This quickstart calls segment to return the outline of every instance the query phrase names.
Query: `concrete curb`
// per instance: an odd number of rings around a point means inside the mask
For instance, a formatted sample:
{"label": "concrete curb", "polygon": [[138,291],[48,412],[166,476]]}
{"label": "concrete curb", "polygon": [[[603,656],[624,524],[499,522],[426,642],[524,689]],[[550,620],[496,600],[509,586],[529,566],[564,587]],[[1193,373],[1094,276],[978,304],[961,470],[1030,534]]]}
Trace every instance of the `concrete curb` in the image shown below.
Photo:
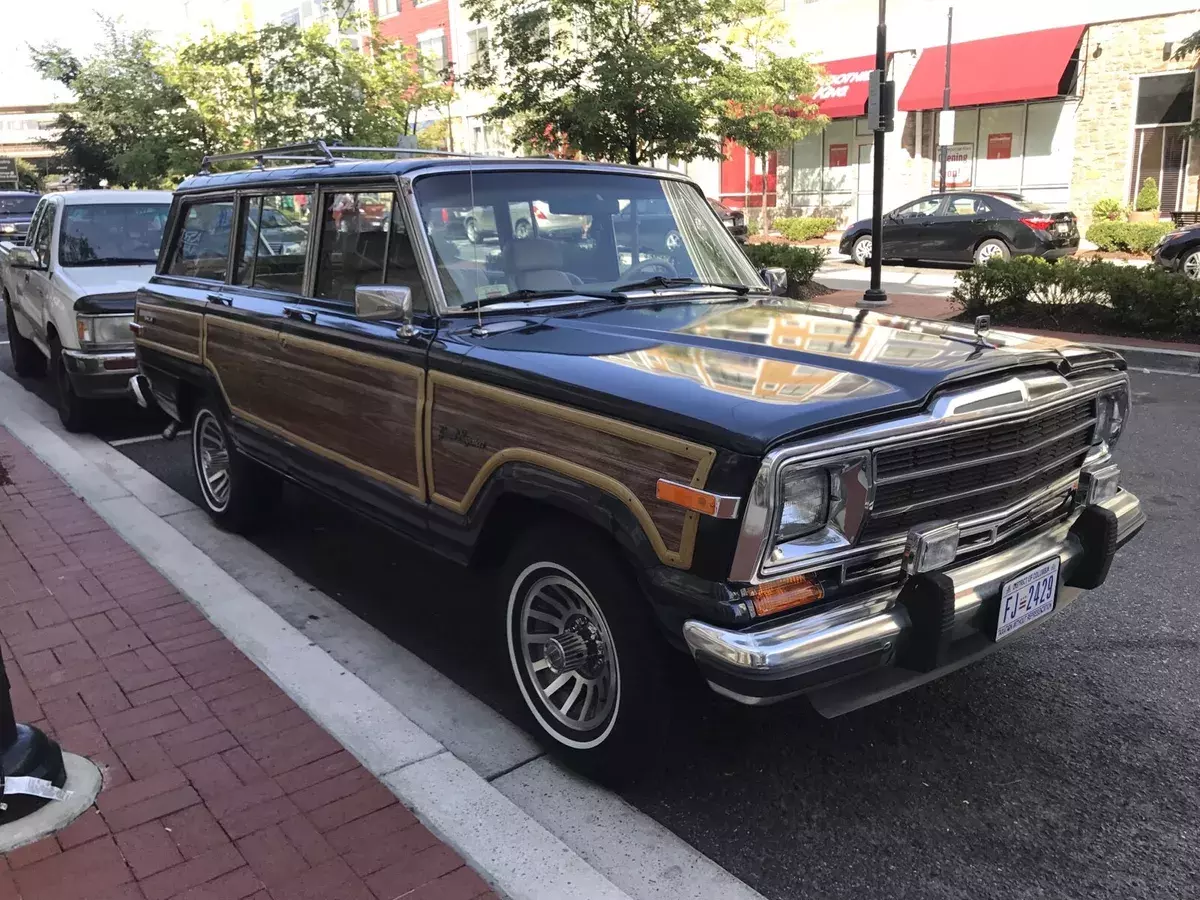
{"label": "concrete curb", "polygon": [[401,799],[433,831],[471,863],[503,896],[518,900],[629,900],[628,896],[559,839],[517,807],[494,786],[444,750],[443,746],[291,625],[187,540],[183,535],[95,465],[29,411],[24,388],[0,374],[0,422],[59,476],[304,710]]}
{"label": "concrete curb", "polygon": [[0,827],[0,853],[4,853],[33,843],[66,827],[90,808],[101,790],[102,782],[102,771],[88,759],[64,751],[63,756],[67,777],[64,788],[71,793],[65,800],[52,800],[37,810],[15,821]]}
{"label": "concrete curb", "polygon": [[1200,352],[1136,346],[1104,342],[1105,343],[1093,343],[1093,345],[1115,350],[1121,354],[1131,368],[1139,368],[1196,375],[1200,373]]}

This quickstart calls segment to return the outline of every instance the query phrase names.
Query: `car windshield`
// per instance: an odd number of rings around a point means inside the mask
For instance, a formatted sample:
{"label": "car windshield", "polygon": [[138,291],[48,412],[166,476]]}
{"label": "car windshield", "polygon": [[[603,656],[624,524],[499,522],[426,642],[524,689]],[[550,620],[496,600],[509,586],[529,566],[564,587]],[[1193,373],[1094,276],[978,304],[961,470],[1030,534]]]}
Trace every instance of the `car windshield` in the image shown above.
{"label": "car windshield", "polygon": [[35,209],[39,199],[37,196],[21,196],[11,197],[0,197],[0,215],[10,215],[31,214]]}
{"label": "car windshield", "polygon": [[698,190],[686,182],[656,177],[599,172],[531,169],[434,174],[417,179],[414,188],[447,302],[452,309],[520,292],[522,301],[544,296],[569,297],[572,290],[591,294],[657,278],[662,289],[687,290],[688,281],[746,286],[753,291],[767,292],[756,271]]}
{"label": "car windshield", "polygon": [[133,203],[77,205],[67,207],[60,232],[59,263],[63,267],[84,266],[152,264],[156,262],[170,206],[166,203],[140,204]]}

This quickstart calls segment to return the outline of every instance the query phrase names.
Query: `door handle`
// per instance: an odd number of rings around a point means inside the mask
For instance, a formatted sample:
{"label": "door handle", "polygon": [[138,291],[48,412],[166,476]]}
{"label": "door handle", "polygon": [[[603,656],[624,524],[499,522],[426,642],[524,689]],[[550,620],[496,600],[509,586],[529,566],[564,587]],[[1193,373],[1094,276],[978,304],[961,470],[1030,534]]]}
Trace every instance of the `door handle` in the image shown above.
{"label": "door handle", "polygon": [[206,294],[208,300],[211,302],[232,307],[232,299],[224,295],[215,293]]}
{"label": "door handle", "polygon": [[140,323],[136,322],[132,322],[128,325],[131,331],[135,336],[139,335],[142,331],[144,326]]}
{"label": "door handle", "polygon": [[301,321],[305,321],[311,324],[315,324],[317,317],[317,312],[306,310],[294,307],[286,306],[283,309],[284,316]]}

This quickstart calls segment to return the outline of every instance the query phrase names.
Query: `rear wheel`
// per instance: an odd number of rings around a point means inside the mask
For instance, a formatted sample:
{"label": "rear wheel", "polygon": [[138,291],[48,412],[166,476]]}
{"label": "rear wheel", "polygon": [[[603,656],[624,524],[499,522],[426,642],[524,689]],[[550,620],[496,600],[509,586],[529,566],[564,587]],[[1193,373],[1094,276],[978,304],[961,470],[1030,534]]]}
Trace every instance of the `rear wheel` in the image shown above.
{"label": "rear wheel", "polygon": [[643,771],[668,727],[671,705],[665,667],[669,649],[656,632],[650,611],[635,580],[601,535],[569,522],[558,521],[534,527],[519,539],[501,573],[502,599],[508,654],[518,688],[543,743],[577,769],[608,783],[630,781]]}
{"label": "rear wheel", "polygon": [[91,423],[93,404],[79,396],[71,383],[62,352],[62,347],[57,337],[52,336],[49,341],[50,355],[50,371],[55,387],[56,407],[63,425],[68,431],[75,432],[86,431]]}
{"label": "rear wheel", "polygon": [[1181,271],[1189,278],[1195,280],[1200,280],[1200,248],[1191,251],[1184,256],[1181,265]]}
{"label": "rear wheel", "polygon": [[477,224],[474,218],[468,218],[464,223],[464,229],[467,240],[472,243],[477,243],[479,239]]}
{"label": "rear wheel", "polygon": [[664,245],[667,252],[672,253],[676,251],[682,246],[683,242],[681,235],[676,230],[671,230],[666,235],[664,239]]}
{"label": "rear wheel", "polygon": [[518,239],[525,239],[529,237],[532,229],[529,220],[525,219],[520,219],[513,227],[514,236]]}
{"label": "rear wheel", "polygon": [[982,242],[977,248],[974,255],[974,260],[977,265],[983,265],[993,259],[1006,260],[1010,258],[1011,253],[1006,243],[999,239],[989,239]]}
{"label": "rear wheel", "polygon": [[5,295],[6,320],[11,356],[15,373],[21,377],[32,377],[44,374],[46,367],[46,359],[33,341],[22,336],[18,330],[10,299]]}
{"label": "rear wheel", "polygon": [[854,262],[859,265],[864,266],[868,265],[871,259],[873,248],[873,240],[871,236],[864,235],[856,240],[852,248],[851,256]]}
{"label": "rear wheel", "polygon": [[217,407],[211,401],[199,406],[193,420],[191,440],[194,470],[205,507],[210,517],[227,529],[237,532],[251,531],[258,526],[275,505],[281,493],[281,479],[279,475],[245,457],[234,445]]}

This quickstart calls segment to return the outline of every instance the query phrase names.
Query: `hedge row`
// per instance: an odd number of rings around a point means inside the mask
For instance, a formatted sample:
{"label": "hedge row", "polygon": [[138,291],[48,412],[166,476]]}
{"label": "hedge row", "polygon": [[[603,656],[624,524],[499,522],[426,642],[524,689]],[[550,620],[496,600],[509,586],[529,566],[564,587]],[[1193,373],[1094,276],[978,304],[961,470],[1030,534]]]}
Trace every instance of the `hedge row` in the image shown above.
{"label": "hedge row", "polygon": [[1039,258],[1019,257],[1007,261],[995,260],[960,272],[951,299],[962,308],[966,318],[988,314],[996,324],[1014,324],[1058,330],[1186,340],[1200,340],[1200,284],[1180,274],[1152,266],[1126,266],[1099,260],[1083,261],[1065,259],[1053,264]]}
{"label": "hedge row", "polygon": [[823,237],[827,233],[836,229],[838,223],[834,218],[816,217],[782,217],[774,219],[774,229],[789,240],[800,241]]}
{"label": "hedge row", "polygon": [[1145,253],[1150,251],[1163,235],[1171,231],[1174,226],[1170,223],[1138,223],[1110,220],[1094,222],[1086,231],[1086,238],[1105,251],[1125,251],[1135,253]]}
{"label": "hedge row", "polygon": [[756,267],[782,267],[788,272],[789,292],[794,296],[798,296],[797,292],[801,286],[809,283],[828,255],[823,248],[797,247],[780,243],[753,243],[744,246],[748,257]]}

